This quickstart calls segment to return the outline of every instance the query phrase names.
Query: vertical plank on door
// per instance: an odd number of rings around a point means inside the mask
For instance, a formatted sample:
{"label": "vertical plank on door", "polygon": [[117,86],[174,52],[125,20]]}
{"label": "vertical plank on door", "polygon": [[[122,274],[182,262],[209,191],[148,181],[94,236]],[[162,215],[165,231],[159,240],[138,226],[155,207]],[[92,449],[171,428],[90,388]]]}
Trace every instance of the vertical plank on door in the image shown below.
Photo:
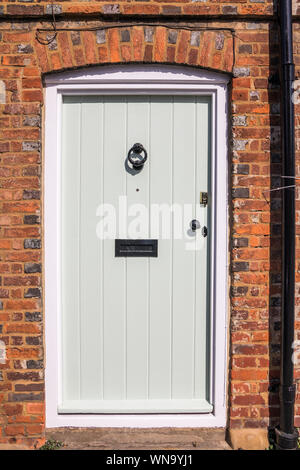
{"label": "vertical plank on door", "polygon": [[[172,278],[172,239],[159,239],[158,248],[158,257],[150,260],[150,277],[149,346],[149,399],[171,399],[171,324],[172,288],[171,284]],[[171,210],[172,196],[172,161],[173,145],[172,141],[173,131],[173,106],[172,97],[166,96],[151,96],[151,119],[150,126],[151,130],[150,143],[151,153],[149,157],[150,185],[151,204],[161,204],[166,212],[161,212],[158,229],[162,230],[150,236],[156,238],[161,235],[166,230],[163,224],[170,225],[170,234],[172,238]],[[149,229],[154,230],[155,228],[152,224]],[[169,235],[166,231],[165,236]]]}
{"label": "vertical plank on door", "polygon": [[[195,305],[194,300],[195,278],[195,251],[189,251],[185,249],[186,233],[190,229],[188,220],[183,228],[184,238],[174,240],[173,245],[173,307],[172,336],[172,398],[193,398],[194,370],[193,364],[194,350],[194,311]],[[195,191],[195,97],[185,97],[176,97],[174,104],[174,116],[173,143],[174,147],[173,162],[174,173],[173,194],[173,203],[188,204],[194,203]]]}
{"label": "vertical plank on door", "polygon": [[79,205],[80,197],[80,137],[81,105],[73,98],[64,98],[62,132],[62,151],[63,155],[62,162],[62,237],[62,320],[62,363],[63,385],[62,395],[64,400],[79,399],[80,395],[80,299],[79,257],[80,243],[79,237],[80,221]]}
{"label": "vertical plank on door", "polygon": [[81,303],[80,307],[81,325],[81,398],[86,400],[102,398],[102,326],[102,276],[101,266],[102,258],[102,241],[97,238],[96,231],[97,220],[96,215],[97,206],[102,202],[102,180],[103,148],[102,144],[103,138],[103,107],[99,97],[81,97],[82,106],[81,117],[81,192],[80,211],[81,215],[80,236],[80,297]]}
{"label": "vertical plank on door", "polygon": [[[104,239],[103,272],[103,294],[104,318],[103,325],[104,345],[103,350],[104,384],[104,399],[126,399],[126,340],[125,336],[126,326],[126,299],[125,282],[126,268],[125,258],[114,258],[114,239]],[[101,183],[104,191],[104,202],[112,204],[117,210],[120,196],[126,194],[126,181],[124,165],[126,154],[126,102],[125,97],[104,97],[104,139],[103,143],[104,161],[104,176]]]}
{"label": "vertical plank on door", "polygon": [[[211,224],[208,217],[212,202],[210,198],[208,207],[200,207],[200,213],[201,225],[208,226],[208,236],[205,238],[201,237],[201,243],[198,250],[195,254],[196,258],[195,295],[195,380],[194,398],[208,398],[209,372],[210,365],[209,344],[209,299],[210,260],[209,255],[210,240],[211,236],[210,230]],[[199,198],[200,191],[208,191],[211,198],[212,196],[210,185],[210,155],[211,101],[210,97],[205,96],[196,98],[196,145],[197,151],[196,174],[196,198]]]}
{"label": "vertical plank on door", "polygon": [[[146,399],[148,387],[148,331],[149,299],[148,280],[149,259],[145,258],[128,258],[127,261],[127,399]],[[149,98],[143,96],[137,97],[128,97],[127,124],[128,128],[127,141],[128,149],[136,142],[142,143],[149,153],[151,153],[151,148],[149,148],[149,121],[150,115]],[[143,204],[147,209],[149,201],[149,161],[140,172],[127,173],[127,187],[128,207],[134,204]],[[146,232],[138,234],[137,238],[148,238],[149,234],[146,228]],[[129,220],[129,225],[134,218],[134,215]]]}

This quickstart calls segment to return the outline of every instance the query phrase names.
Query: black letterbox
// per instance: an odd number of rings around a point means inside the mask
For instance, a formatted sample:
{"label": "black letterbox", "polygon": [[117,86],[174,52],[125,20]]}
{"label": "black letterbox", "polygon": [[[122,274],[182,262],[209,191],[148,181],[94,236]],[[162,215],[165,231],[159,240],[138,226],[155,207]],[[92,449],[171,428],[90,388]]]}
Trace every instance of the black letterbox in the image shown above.
{"label": "black letterbox", "polygon": [[115,239],[115,257],[158,257],[158,240],[150,239],[135,239],[137,240],[129,239]]}

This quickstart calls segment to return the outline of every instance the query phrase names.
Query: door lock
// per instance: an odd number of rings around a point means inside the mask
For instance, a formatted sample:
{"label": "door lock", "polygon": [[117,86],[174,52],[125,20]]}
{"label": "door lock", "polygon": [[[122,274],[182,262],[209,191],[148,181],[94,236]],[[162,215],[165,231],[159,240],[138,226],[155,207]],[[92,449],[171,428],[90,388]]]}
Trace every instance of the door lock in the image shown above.
{"label": "door lock", "polygon": [[199,220],[193,219],[190,224],[191,230],[194,231],[195,231],[200,228],[200,222],[198,221]]}
{"label": "door lock", "polygon": [[204,206],[207,206],[208,202],[208,192],[200,192],[200,204]]}

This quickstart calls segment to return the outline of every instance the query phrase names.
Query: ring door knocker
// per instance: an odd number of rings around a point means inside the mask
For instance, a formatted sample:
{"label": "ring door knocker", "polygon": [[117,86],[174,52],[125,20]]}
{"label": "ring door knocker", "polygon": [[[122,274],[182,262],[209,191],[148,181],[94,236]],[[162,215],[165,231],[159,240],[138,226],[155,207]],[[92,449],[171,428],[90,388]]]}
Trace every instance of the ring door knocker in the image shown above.
{"label": "ring door knocker", "polygon": [[[143,145],[139,143],[135,143],[129,151],[127,157],[132,166],[135,170],[141,170],[143,167],[147,159],[147,152],[143,146]],[[143,152],[144,156],[142,154]]]}

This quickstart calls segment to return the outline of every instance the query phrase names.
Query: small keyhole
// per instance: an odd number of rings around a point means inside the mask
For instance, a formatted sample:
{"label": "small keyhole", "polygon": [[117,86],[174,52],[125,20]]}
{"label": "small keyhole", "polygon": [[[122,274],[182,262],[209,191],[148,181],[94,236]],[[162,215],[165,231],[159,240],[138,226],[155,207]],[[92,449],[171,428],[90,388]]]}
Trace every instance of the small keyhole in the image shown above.
{"label": "small keyhole", "polygon": [[194,231],[195,231],[200,228],[200,224],[198,220],[194,219],[193,219],[190,224],[190,226],[193,232]]}
{"label": "small keyhole", "polygon": [[139,192],[140,191],[139,188],[136,188],[136,192]]}

